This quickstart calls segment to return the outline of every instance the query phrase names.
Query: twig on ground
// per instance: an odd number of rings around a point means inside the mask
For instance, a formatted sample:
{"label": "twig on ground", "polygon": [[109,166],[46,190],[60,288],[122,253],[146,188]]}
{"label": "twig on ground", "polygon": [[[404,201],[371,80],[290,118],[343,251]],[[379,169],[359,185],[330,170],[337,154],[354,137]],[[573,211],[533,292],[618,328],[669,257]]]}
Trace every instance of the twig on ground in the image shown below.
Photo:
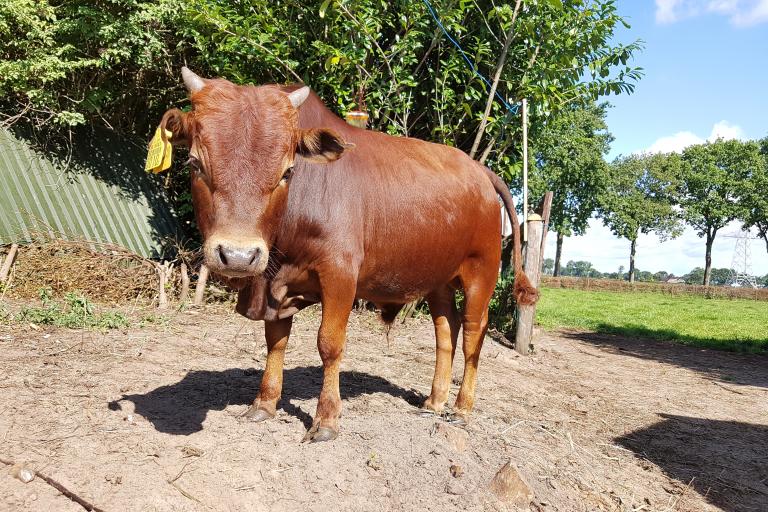
{"label": "twig on ground", "polygon": [[[95,512],[104,512],[104,511],[91,503],[80,497],[55,480],[35,470],[32,470],[34,475],[47,483],[69,499],[77,503],[85,509],[85,510]],[[10,466],[15,466],[14,462],[0,457],[0,463]]]}
{"label": "twig on ground", "polygon": [[525,423],[525,420],[520,420],[515,423],[502,430],[502,431],[498,433],[498,437],[503,435],[508,431],[514,428],[523,423]]}
{"label": "twig on ground", "polygon": [[189,499],[202,504],[201,501],[190,494],[178,485],[176,482],[184,473],[186,469],[190,464],[194,463],[198,459],[191,460],[184,464],[175,477],[166,481],[175,488],[184,496]]}
{"label": "twig on ground", "polygon": [[718,382],[714,381],[712,381],[712,383],[724,389],[733,393],[741,395],[745,395],[746,394],[742,392],[731,388],[724,385]]}
{"label": "twig on ground", "polygon": [[168,480],[168,483],[172,484],[182,476],[187,467],[188,466],[193,463],[196,462],[196,459],[193,459],[184,464],[180,470],[176,475],[176,476],[171,479]]}
{"label": "twig on ground", "polygon": [[84,340],[80,339],[82,340],[69,346],[63,349],[57,351],[41,354],[40,353],[39,357],[44,357],[58,355],[68,351],[78,346],[83,344]]}
{"label": "twig on ground", "polygon": [[190,494],[178,485],[175,481],[171,481],[170,484],[171,485],[178,490],[181,494],[189,499],[198,503],[201,503],[199,499],[196,498]]}

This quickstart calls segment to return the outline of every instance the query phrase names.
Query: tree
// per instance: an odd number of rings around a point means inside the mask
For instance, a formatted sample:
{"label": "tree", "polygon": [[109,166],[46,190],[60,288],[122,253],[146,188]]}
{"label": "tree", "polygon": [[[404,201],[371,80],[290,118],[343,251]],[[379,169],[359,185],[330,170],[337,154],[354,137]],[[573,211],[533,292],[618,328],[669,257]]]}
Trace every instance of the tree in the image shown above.
{"label": "tree", "polygon": [[[553,117],[608,95],[631,92],[642,72],[629,64],[641,47],[640,42],[616,43],[619,27],[630,27],[618,13],[615,0],[529,0],[525,2],[433,2],[433,10],[422,0],[327,0],[248,2],[229,0],[4,0],[0,5],[0,123],[5,124],[21,121],[38,126],[59,127],[66,136],[69,126],[88,123],[113,127],[144,142],[165,110],[184,103],[187,94],[179,79],[179,67],[187,65],[205,77],[223,76],[237,83],[281,83],[302,81],[311,86],[333,110],[342,115],[358,106],[358,96],[365,100],[374,129],[452,145],[469,152],[475,147],[478,160],[486,161],[509,182],[521,169],[520,121],[502,102],[512,105],[527,97],[531,103],[531,137]],[[188,199],[186,176],[173,183],[182,208]],[[442,31],[433,14],[464,50],[460,51]],[[492,78],[497,94],[490,94],[489,84],[479,74]]]}
{"label": "tree", "polygon": [[679,216],[673,206],[674,191],[681,161],[677,155],[650,154],[646,155],[633,155],[616,159],[608,168],[608,176],[600,197],[599,213],[605,225],[618,237],[630,240],[629,281],[635,282],[635,260],[637,240],[640,234],[655,233],[662,241],[679,235],[682,231]]}
{"label": "tree", "polygon": [[177,29],[184,26],[186,13],[181,0],[130,0],[96,1],[4,0],[0,6],[0,109],[4,115],[3,124],[7,125],[20,120],[35,126],[69,127],[89,122],[131,130],[138,129],[142,136],[147,129],[147,112],[159,113],[183,94],[176,78],[172,82],[168,72],[177,73],[180,65],[191,52],[192,42],[176,37]]}
{"label": "tree", "polygon": [[641,282],[649,282],[654,281],[654,275],[649,271],[647,271],[637,270],[637,280]]}
{"label": "tree", "polygon": [[543,264],[543,273],[546,275],[552,275],[554,268],[554,260],[551,258],[545,258]]}
{"label": "tree", "polygon": [[710,281],[711,285],[722,286],[727,284],[731,277],[732,273],[732,269],[722,268],[713,268],[711,272]]}
{"label": "tree", "polygon": [[593,103],[585,106],[574,105],[549,121],[532,143],[533,164],[529,176],[529,183],[532,197],[543,195],[545,191],[554,191],[549,228],[557,233],[557,245],[554,267],[554,276],[560,275],[560,265],[564,236],[584,234],[589,219],[599,204],[598,199],[606,183],[608,167],[603,157],[609,150],[613,138],[607,130],[605,118],[608,105]]}
{"label": "tree", "polygon": [[748,178],[759,171],[759,167],[764,165],[757,142],[747,142],[718,140],[714,142],[691,146],[684,150],[679,195],[679,204],[682,208],[685,221],[696,230],[699,236],[706,238],[705,268],[702,281],[705,286],[710,284],[711,268],[711,249],[717,233],[724,226],[735,219],[746,217],[746,206],[738,199],[749,189]]}
{"label": "tree", "polygon": [[562,272],[562,276],[579,277],[599,277],[600,272],[595,269],[590,261],[577,261],[569,260]]}
{"label": "tree", "polygon": [[699,267],[696,267],[686,274],[681,278],[688,284],[701,284],[703,280],[705,272],[703,268]]}
{"label": "tree", "polygon": [[745,228],[757,228],[758,234],[765,242],[766,250],[768,252],[768,136],[759,141],[761,155],[763,160],[763,165],[753,169],[752,174],[748,177],[746,190],[741,199],[744,204],[746,211],[743,219]]}
{"label": "tree", "polygon": [[[156,115],[187,95],[179,83],[178,70],[185,63],[204,76],[224,76],[237,82],[275,83],[305,81],[341,113],[356,106],[357,93],[362,87],[376,128],[451,144],[469,150],[478,131],[483,131],[482,152],[499,161],[510,148],[517,153],[510,136],[517,134],[501,101],[492,102],[488,117],[484,116],[489,87],[474,71],[491,78],[498,72],[497,91],[509,104],[527,96],[535,107],[535,116],[546,117],[575,102],[631,91],[642,70],[627,65],[641,43],[615,43],[616,28],[628,25],[618,13],[615,0],[568,0],[501,3],[485,0],[474,2],[443,2],[430,8],[421,0],[386,2],[379,0],[310,0],[303,2],[241,2],[230,0],[73,0],[66,2],[47,0],[6,0],[0,4],[0,85],[3,107],[35,123],[79,124],[93,122],[133,128],[146,133],[156,121]],[[437,26],[433,13],[466,52],[462,54]],[[503,62],[497,58],[504,46],[508,51]]]}

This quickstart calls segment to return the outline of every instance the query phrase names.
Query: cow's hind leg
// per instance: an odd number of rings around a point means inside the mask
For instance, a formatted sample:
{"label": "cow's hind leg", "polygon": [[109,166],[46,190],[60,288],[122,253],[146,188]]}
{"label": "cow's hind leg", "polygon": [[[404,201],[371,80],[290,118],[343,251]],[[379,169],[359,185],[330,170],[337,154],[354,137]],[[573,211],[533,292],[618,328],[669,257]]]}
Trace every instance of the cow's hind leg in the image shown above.
{"label": "cow's hind leg", "polygon": [[449,285],[433,292],[426,297],[434,325],[436,341],[436,359],[434,376],[430,395],[423,404],[424,409],[437,413],[441,413],[448,398],[452,375],[452,367],[459,331],[461,324],[455,301],[455,292]]}
{"label": "cow's hind leg", "polygon": [[451,419],[458,423],[465,423],[474,403],[478,364],[481,349],[488,325],[488,307],[493,294],[498,273],[497,262],[478,259],[469,259],[462,267],[461,278],[465,295],[465,302],[463,320],[463,349],[465,364],[462,383],[454,407],[454,413]]}
{"label": "cow's hind leg", "polygon": [[273,321],[265,321],[265,334],[268,353],[259,393],[249,410],[244,414],[247,419],[258,422],[271,418],[275,416],[277,403],[280,398],[282,389],[284,357],[285,351],[292,325],[292,317]]}

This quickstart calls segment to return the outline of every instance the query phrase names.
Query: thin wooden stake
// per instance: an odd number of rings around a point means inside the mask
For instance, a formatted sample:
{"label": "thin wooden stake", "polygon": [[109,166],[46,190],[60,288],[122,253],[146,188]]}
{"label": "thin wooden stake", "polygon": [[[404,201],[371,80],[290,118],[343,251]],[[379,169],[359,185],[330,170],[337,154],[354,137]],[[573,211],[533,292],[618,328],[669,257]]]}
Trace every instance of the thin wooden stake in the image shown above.
{"label": "thin wooden stake", "polygon": [[522,126],[523,148],[523,183],[522,187],[523,197],[523,242],[527,242],[528,238],[528,155],[528,116],[527,99],[522,99]]}
{"label": "thin wooden stake", "polygon": [[200,269],[197,282],[194,300],[194,306],[200,306],[203,304],[204,300],[206,284],[209,276],[209,270],[207,266],[203,264]]}
{"label": "thin wooden stake", "polygon": [[166,285],[168,277],[170,266],[169,268],[170,263],[163,260],[162,264],[156,266],[157,271],[159,276],[159,284],[158,307],[160,309],[167,309],[168,305],[168,301],[166,291]]}
{"label": "thin wooden stake", "polygon": [[181,290],[179,296],[179,302],[186,302],[188,298],[190,284],[190,280],[188,270],[186,263],[182,262],[180,266],[181,282]]}
{"label": "thin wooden stake", "polygon": [[6,257],[0,269],[0,282],[4,283],[6,282],[11,268],[14,262],[18,249],[18,244],[12,244]]}

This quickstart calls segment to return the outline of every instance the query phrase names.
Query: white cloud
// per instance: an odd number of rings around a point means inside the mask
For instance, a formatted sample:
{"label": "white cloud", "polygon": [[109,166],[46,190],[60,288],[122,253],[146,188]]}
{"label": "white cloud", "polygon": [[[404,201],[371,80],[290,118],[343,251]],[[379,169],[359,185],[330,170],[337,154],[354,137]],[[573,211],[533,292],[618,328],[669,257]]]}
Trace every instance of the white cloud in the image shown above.
{"label": "white cloud", "polygon": [[723,120],[714,125],[710,135],[707,140],[711,142],[720,139],[728,140],[735,139],[745,139],[745,135],[742,129],[737,125],[732,124],[727,121]]}
{"label": "white cloud", "polygon": [[670,24],[684,19],[706,14],[714,14],[728,17],[730,22],[736,26],[752,26],[768,21],[768,0],[655,0],[656,8],[655,17],[658,24]]}
{"label": "white cloud", "polygon": [[750,9],[745,12],[736,12],[731,18],[732,23],[738,26],[749,26],[754,25],[768,21],[768,0],[760,0]]}
{"label": "white cloud", "polygon": [[662,137],[656,140],[646,151],[650,153],[666,153],[675,152],[680,153],[687,147],[691,145],[700,144],[704,142],[704,140],[689,131],[683,131],[670,136]]}
{"label": "white cloud", "polygon": [[[706,140],[689,131],[682,131],[670,136],[661,137],[648,147],[644,152],[655,153],[665,153],[674,152],[681,153],[687,146],[704,143]],[[742,128],[725,120],[721,120],[713,125],[712,129],[709,136],[706,141],[713,142],[718,139],[730,140],[733,139],[746,139],[745,134]]]}
{"label": "white cloud", "polygon": [[675,22],[678,18],[675,12],[680,6],[682,2],[679,0],[656,0],[656,12],[655,14],[656,22],[662,24]]}

